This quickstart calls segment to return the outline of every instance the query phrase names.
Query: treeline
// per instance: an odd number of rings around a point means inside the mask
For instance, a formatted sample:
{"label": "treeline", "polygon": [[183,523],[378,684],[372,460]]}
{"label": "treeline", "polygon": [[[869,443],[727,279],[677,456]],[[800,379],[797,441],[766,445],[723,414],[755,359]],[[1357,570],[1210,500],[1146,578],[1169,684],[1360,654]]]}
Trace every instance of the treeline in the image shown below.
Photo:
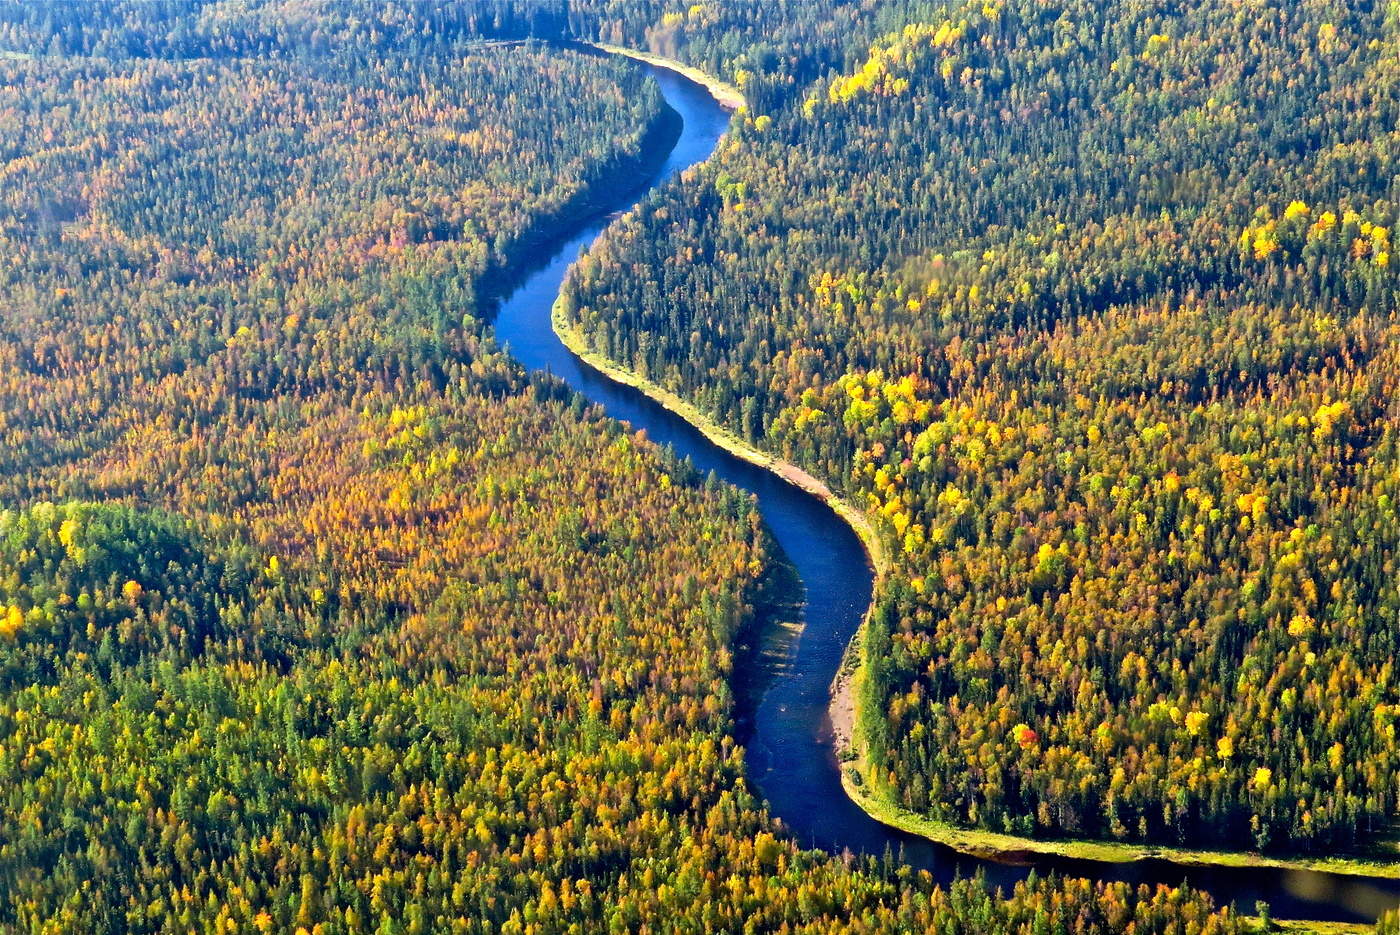
{"label": "treeline", "polygon": [[[944,820],[1018,833],[1333,852],[1388,836],[1397,811],[1396,555],[1397,293],[1391,254],[1397,199],[1390,165],[1397,138],[1396,14],[1388,7],[1311,1],[1287,6],[981,3],[904,6],[905,23],[868,43],[855,29],[843,67],[740,117],[732,140],[705,172],[655,195],[574,278],[569,306],[599,351],[682,394],[750,438],[820,473],[876,516],[896,560],[867,644],[870,780],[900,804]],[[795,13],[815,36],[842,14]]]}

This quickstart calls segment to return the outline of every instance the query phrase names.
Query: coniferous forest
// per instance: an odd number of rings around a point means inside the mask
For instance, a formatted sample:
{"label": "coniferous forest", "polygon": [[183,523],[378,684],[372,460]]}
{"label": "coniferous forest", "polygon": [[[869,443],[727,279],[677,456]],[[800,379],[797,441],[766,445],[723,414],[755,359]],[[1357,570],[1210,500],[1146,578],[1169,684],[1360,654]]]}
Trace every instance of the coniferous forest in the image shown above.
{"label": "coniferous forest", "polygon": [[615,192],[637,186],[678,131],[656,82],[636,63],[542,40],[596,40],[672,56],[740,87],[747,101],[711,160],[650,194],[578,263],[563,305],[597,351],[692,401],[716,421],[811,471],[872,517],[892,559],[862,639],[863,779],[911,810],[960,825],[1018,833],[1327,853],[1386,841],[1400,807],[1396,641],[1396,292],[1390,264],[1400,8],[1336,3],[769,2],[266,0],[0,1],[0,932],[55,933],[1029,933],[1229,935],[1261,926],[1196,890],[1035,875],[1007,890],[974,876],[945,885],[899,861],[804,849],[754,794],[735,732],[735,666],[781,556],[748,495],[696,470],[543,373],[528,373],[493,336],[493,307],[532,254]]}
{"label": "coniferous forest", "polygon": [[894,559],[866,640],[869,778],[910,809],[959,824],[1015,833],[1332,853],[1388,838],[1398,809],[1397,548],[1397,287],[1391,263],[1400,10],[1389,4],[1130,3],[933,5],[902,28],[873,27],[869,45],[747,118],[704,176],[658,195],[582,269],[572,306],[598,350],[687,396],[733,429],[829,479],[875,519]]}

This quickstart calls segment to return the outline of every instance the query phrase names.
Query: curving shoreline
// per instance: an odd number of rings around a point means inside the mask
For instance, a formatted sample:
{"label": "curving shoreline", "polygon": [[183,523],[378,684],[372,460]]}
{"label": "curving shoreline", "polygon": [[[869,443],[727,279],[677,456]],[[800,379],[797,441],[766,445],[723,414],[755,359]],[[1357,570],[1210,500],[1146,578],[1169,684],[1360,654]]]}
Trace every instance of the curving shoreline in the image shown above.
{"label": "curving shoreline", "polygon": [[[849,645],[832,684],[829,709],[838,751],[849,750],[854,756],[848,767],[840,769],[842,788],[863,811],[884,824],[977,857],[1019,859],[1030,854],[1112,863],[1157,859],[1188,866],[1259,867],[1321,871],[1363,877],[1400,880],[1400,863],[1353,857],[1307,857],[1271,856],[1249,851],[1223,851],[1095,840],[1041,839],[959,827],[911,812],[881,797],[878,784],[853,782],[852,773],[865,774],[864,732],[858,726],[864,715],[857,702],[857,689],[865,669],[859,654],[873,603]],[[765,469],[826,503],[857,534],[879,585],[890,567],[884,544],[865,513],[801,467],[758,449],[678,395],[623,367],[590,348],[581,327],[565,318],[561,296],[550,310],[554,334],[583,362],[612,380],[634,388],[698,429],[709,441],[736,456]],[[703,86],[727,110],[741,109],[746,104],[739,89],[694,67],[657,55],[603,43],[584,43],[607,53],[620,55],[673,71]]]}
{"label": "curving shoreline", "polygon": [[688,401],[633,372],[625,370],[589,347],[581,329],[564,317],[562,296],[552,307],[551,318],[555,333],[564,345],[582,361],[614,381],[636,389],[669,411],[689,422],[711,442],[739,458],[772,472],[780,478],[824,502],[846,522],[861,540],[871,563],[879,575],[887,564],[883,546],[866,516],[845,499],[836,494],[823,482],[797,465],[761,451],[702,413]]}
{"label": "curving shoreline", "polygon": [[602,42],[582,41],[579,43],[602,52],[625,57],[653,66],[667,69],[705,88],[720,105],[730,111],[743,110],[748,102],[738,87],[700,69],[661,55]]}
{"label": "curving shoreline", "polygon": [[1032,870],[1136,884],[1188,885],[1212,892],[1221,903],[1251,908],[1259,898],[1270,902],[1278,919],[1325,919],[1329,931],[1344,931],[1391,908],[1400,894],[1400,865],[1185,851],[1088,841],[1045,841],[953,828],[888,806],[872,783],[851,781],[853,770],[837,758],[859,740],[856,686],[862,661],[858,649],[873,606],[874,587],[888,566],[884,543],[867,516],[812,474],[745,441],[678,395],[592,351],[582,328],[567,319],[561,297],[572,262],[601,236],[613,218],[632,211],[646,191],[709,159],[727,131],[734,107],[723,105],[709,82],[702,84],[662,57],[631,53],[652,68],[670,105],[683,115],[686,128],[647,185],[615,191],[593,219],[540,251],[518,288],[502,302],[495,319],[497,340],[529,369],[550,371],[583,397],[694,463],[755,495],[766,524],[798,571],[804,591],[803,626],[781,623],[789,639],[784,661],[750,702],[736,710],[736,732],[743,736],[750,780],[774,817],[803,845],[836,853],[901,853],[905,864],[946,883],[974,872],[985,872],[989,885],[1005,888]]}

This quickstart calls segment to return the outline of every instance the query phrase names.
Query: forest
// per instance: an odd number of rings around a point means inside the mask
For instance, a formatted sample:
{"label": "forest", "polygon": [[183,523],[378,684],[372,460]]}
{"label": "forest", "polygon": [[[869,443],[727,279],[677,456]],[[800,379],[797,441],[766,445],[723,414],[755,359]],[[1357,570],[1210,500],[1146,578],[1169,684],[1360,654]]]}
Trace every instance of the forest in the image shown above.
{"label": "forest", "polygon": [[[863,644],[865,781],[898,805],[953,824],[1011,833],[1326,854],[1378,847],[1391,837],[1400,804],[1397,671],[1397,291],[1392,254],[1400,12],[1393,4],[1213,2],[1184,5],[1118,0],[1108,3],[930,3],[814,10],[770,36],[765,62],[734,57],[695,15],[674,22],[682,50],[756,92],[728,142],[701,173],[652,197],[579,267],[567,306],[597,351],[692,401],[724,426],[825,479],[876,520],[893,560]],[[841,32],[811,79],[783,82],[790,50]]]}
{"label": "forest", "polygon": [[490,305],[522,255],[590,207],[598,190],[632,184],[675,127],[655,85],[637,66],[534,44],[486,44],[572,23],[599,36],[677,23],[652,9],[580,6],[561,21],[549,8],[328,3],[7,3],[0,12],[0,594],[0,930],[37,933],[288,933],[907,932],[1242,933],[1253,925],[1196,891],[1034,876],[1004,893],[973,877],[943,888],[898,863],[800,850],[748,789],[732,727],[735,636],[752,621],[774,555],[751,501],[612,421],[548,376],[527,374],[492,339]]}

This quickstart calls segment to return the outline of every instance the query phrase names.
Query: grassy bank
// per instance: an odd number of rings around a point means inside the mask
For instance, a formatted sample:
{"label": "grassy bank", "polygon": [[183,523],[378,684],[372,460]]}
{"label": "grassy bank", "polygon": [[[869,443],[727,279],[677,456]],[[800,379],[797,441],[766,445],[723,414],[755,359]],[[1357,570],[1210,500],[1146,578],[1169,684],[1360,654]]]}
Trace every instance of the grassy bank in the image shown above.
{"label": "grassy bank", "polygon": [[705,87],[719,104],[729,110],[737,110],[746,106],[746,99],[736,86],[692,66],[657,54],[599,42],[585,41],[581,43],[607,53],[626,57],[673,71]]}
{"label": "grassy bank", "polygon": [[[1374,931],[1374,926],[1361,923],[1305,921],[1271,919],[1268,931],[1282,935],[1358,935]],[[1245,917],[1259,927],[1260,923],[1259,917]]]}
{"label": "grassy bank", "polygon": [[881,822],[947,845],[965,853],[992,858],[1039,854],[1106,862],[1123,862],[1153,858],[1190,866],[1297,869],[1389,879],[1400,879],[1400,864],[1361,858],[1329,857],[1281,857],[1248,852],[1220,851],[1087,840],[1041,840],[972,829],[962,829],[906,810],[873,791],[870,784],[855,785],[849,771],[843,771],[843,787],[864,810]]}
{"label": "grassy bank", "polygon": [[[1270,927],[1266,931],[1275,932],[1279,935],[1362,935],[1362,932],[1375,932],[1375,925],[1367,925],[1363,922],[1302,922],[1287,920],[1287,918],[1272,918],[1267,922]],[[1260,922],[1258,915],[1245,915],[1247,919],[1259,928]]]}

